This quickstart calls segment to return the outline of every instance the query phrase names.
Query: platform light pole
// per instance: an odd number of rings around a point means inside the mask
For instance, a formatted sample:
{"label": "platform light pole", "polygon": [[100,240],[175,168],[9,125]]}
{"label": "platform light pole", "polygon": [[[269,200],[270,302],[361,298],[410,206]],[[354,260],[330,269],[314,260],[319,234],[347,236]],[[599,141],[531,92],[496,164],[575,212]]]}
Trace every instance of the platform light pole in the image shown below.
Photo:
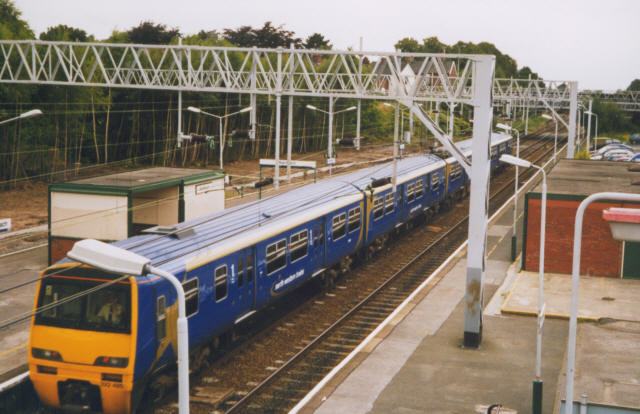
{"label": "platform light pole", "polygon": [[86,239],[76,243],[66,255],[71,259],[107,272],[124,275],[141,276],[147,274],[154,274],[170,282],[176,290],[178,309],[177,327],[178,343],[177,356],[178,368],[179,414],[189,414],[189,361],[188,338],[188,322],[186,316],[185,296],[183,287],[179,280],[172,274],[151,265],[151,260],[145,257],[113,245],[92,239]]}
{"label": "platform light pole", "polygon": [[34,109],[29,111],[28,111],[21,114],[19,116],[0,121],[0,125],[8,123],[16,120],[29,118],[35,116],[41,115],[42,111],[39,109]]}
{"label": "platform light pole", "polygon": [[335,161],[333,156],[332,139],[333,120],[333,116],[339,113],[355,110],[357,109],[357,106],[352,106],[342,110],[337,111],[333,111],[333,98],[329,97],[329,111],[326,111],[309,104],[306,105],[306,108],[314,111],[318,111],[323,113],[329,116],[328,141],[328,150],[327,154],[330,174],[331,174],[331,167]]}
{"label": "platform light pole", "polygon": [[596,128],[595,126],[594,146],[598,147],[597,146],[597,133],[598,115],[590,110],[585,112],[588,116],[588,121],[587,119],[588,124],[587,129],[587,143],[589,144],[590,131],[591,123],[591,116],[595,116],[595,122]]}
{"label": "platform light pole", "polygon": [[544,322],[545,306],[543,299],[544,269],[545,243],[546,213],[547,186],[546,181],[546,172],[543,168],[530,162],[504,153],[500,158],[500,161],[516,166],[527,168],[536,168],[541,172],[543,177],[542,186],[541,217],[540,233],[539,276],[538,303],[537,345],[536,352],[536,378],[533,382],[532,409],[532,414],[542,414],[543,382],[541,378],[541,360],[542,338],[542,327]]}
{"label": "platform light pole", "polygon": [[223,115],[217,115],[204,111],[196,107],[190,106],[186,109],[189,111],[200,114],[204,114],[219,119],[219,138],[220,142],[219,147],[220,152],[219,159],[219,168],[223,170],[223,133],[222,120],[231,116],[249,111],[253,108],[250,106],[229,114]]}
{"label": "platform light pole", "polygon": [[[516,257],[517,243],[517,223],[518,189],[519,169],[518,165],[515,165],[515,179],[514,202],[514,209],[512,230],[511,249],[511,260],[515,261]],[[516,147],[516,158],[519,158],[519,146],[520,138],[518,130],[505,124],[499,123],[495,125],[498,128],[508,132],[515,132],[517,136]]]}
{"label": "platform light pole", "polygon": [[578,301],[581,256],[582,231],[584,215],[588,205],[595,201],[602,200],[608,200],[640,202],[640,194],[636,194],[609,192],[594,193],[582,201],[578,207],[575,218],[574,229],[572,269],[572,279],[569,334],[566,371],[565,407],[564,414],[573,414],[573,403],[576,347],[577,335],[577,323]]}
{"label": "platform light pole", "polygon": [[558,128],[558,122],[555,116],[550,115],[546,114],[541,114],[542,118],[550,120],[553,120],[555,125],[554,146],[554,162],[556,161],[557,153],[557,148]]}

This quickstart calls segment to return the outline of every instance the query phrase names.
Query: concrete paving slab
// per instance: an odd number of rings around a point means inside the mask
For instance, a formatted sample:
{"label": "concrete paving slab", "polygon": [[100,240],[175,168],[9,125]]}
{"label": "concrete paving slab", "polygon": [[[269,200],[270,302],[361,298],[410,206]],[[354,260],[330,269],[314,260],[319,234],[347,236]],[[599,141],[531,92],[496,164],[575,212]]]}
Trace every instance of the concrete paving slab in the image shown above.
{"label": "concrete paving slab", "polygon": [[[640,283],[636,280],[614,279],[615,278],[581,276],[579,284],[579,295],[578,318],[590,320],[597,320],[601,318],[611,318],[621,320],[640,321],[640,306],[636,306],[640,295]],[[521,271],[518,276],[500,310],[504,313],[527,314],[537,315],[538,272]],[[553,273],[549,273],[544,275],[544,290],[543,294],[546,305],[546,315],[550,317],[568,318],[570,310],[571,288],[571,275]]]}

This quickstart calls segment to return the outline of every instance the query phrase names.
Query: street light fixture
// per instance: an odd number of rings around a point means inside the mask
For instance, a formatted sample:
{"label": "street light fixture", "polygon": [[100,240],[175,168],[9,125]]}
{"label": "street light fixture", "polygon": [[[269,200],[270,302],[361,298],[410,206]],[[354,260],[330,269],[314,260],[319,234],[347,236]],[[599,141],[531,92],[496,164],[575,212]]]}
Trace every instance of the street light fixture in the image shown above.
{"label": "street light fixture", "polygon": [[546,173],[544,169],[528,161],[506,154],[500,156],[500,161],[516,166],[527,168],[537,168],[542,174],[543,179],[542,186],[541,221],[540,235],[539,276],[538,307],[538,315],[536,359],[536,378],[533,383],[532,410],[533,414],[542,414],[542,392],[543,382],[541,379],[541,359],[542,337],[542,327],[544,320],[544,313],[545,305],[543,301],[544,265],[545,243],[546,211],[547,188],[546,179]]}
{"label": "street light fixture", "polygon": [[553,120],[555,125],[554,144],[554,162],[556,161],[557,155],[557,149],[558,129],[558,122],[555,116],[550,115],[546,114],[541,115],[544,119]]}
{"label": "street light fixture", "polygon": [[[590,115],[595,116],[596,119],[595,124],[595,131],[594,144],[597,149],[597,142],[598,136],[597,131],[598,119],[598,115],[595,113],[591,111],[585,111],[584,114],[586,115]],[[589,136],[590,134],[587,135],[587,139],[588,141],[590,137]],[[587,143],[587,147],[589,148],[589,140]],[[590,120],[589,122],[589,128],[590,126]]]}
{"label": "street light fixture", "polygon": [[0,121],[0,125],[11,122],[12,121],[20,119],[25,119],[30,117],[37,116],[43,114],[43,112],[39,109],[34,109],[29,111],[28,111],[21,114],[19,116]]}
{"label": "street light fixture", "polygon": [[328,137],[328,143],[327,162],[329,165],[329,172],[331,175],[331,167],[335,161],[333,155],[332,143],[333,125],[333,115],[340,113],[350,111],[357,109],[357,107],[353,106],[337,111],[333,111],[333,100],[330,96],[329,103],[329,111],[326,111],[309,104],[306,105],[306,108],[312,110],[320,112],[325,114],[329,116]]}
{"label": "street light fixture", "polygon": [[235,112],[224,115],[218,115],[207,112],[197,107],[190,106],[186,109],[189,111],[200,114],[204,114],[219,119],[219,138],[220,142],[219,146],[220,150],[219,161],[220,169],[223,169],[223,139],[222,120],[231,116],[250,111],[253,107],[249,106]]}
{"label": "street light fixture", "polygon": [[151,260],[145,257],[113,245],[92,239],[86,239],[76,243],[66,255],[71,259],[111,273],[139,276],[151,273],[164,278],[172,284],[177,293],[178,311],[177,327],[178,341],[177,358],[178,366],[179,414],[189,414],[189,362],[188,339],[188,324],[186,316],[185,297],[183,287],[179,280],[172,274],[151,265]]}
{"label": "street light fixture", "polygon": [[[518,212],[517,208],[518,204],[518,182],[519,172],[518,165],[515,165],[515,179],[514,202],[514,209],[512,230],[511,249],[511,260],[515,261],[516,256],[517,238],[517,216]],[[496,126],[498,128],[508,132],[513,131],[517,134],[516,148],[516,157],[519,157],[519,144],[520,138],[518,130],[507,125],[501,123],[497,123]]]}

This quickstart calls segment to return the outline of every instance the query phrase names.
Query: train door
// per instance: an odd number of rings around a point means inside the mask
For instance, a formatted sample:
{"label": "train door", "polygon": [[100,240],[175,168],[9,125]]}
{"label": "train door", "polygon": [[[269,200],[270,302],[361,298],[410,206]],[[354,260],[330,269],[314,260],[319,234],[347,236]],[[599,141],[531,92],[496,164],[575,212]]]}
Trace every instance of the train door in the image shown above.
{"label": "train door", "polygon": [[313,243],[312,256],[311,260],[313,268],[317,269],[323,267],[325,262],[325,246],[324,217],[320,218],[322,219],[317,220],[313,227],[312,231],[313,233],[311,239]]}
{"label": "train door", "polygon": [[255,283],[255,248],[253,247],[242,249],[237,257],[237,278],[238,298],[242,309],[241,310],[240,315],[250,311],[255,308]]}

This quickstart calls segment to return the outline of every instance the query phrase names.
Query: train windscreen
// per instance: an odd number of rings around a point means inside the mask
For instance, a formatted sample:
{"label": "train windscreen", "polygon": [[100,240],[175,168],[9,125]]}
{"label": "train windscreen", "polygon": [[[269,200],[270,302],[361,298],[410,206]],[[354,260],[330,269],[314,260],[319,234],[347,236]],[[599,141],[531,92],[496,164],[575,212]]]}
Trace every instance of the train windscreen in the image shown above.
{"label": "train windscreen", "polygon": [[118,283],[86,294],[89,290],[97,287],[109,280],[100,281],[62,276],[47,277],[42,281],[38,299],[38,309],[44,309],[36,315],[35,324],[82,330],[123,333],[130,333],[131,325],[131,287],[129,283]]}

